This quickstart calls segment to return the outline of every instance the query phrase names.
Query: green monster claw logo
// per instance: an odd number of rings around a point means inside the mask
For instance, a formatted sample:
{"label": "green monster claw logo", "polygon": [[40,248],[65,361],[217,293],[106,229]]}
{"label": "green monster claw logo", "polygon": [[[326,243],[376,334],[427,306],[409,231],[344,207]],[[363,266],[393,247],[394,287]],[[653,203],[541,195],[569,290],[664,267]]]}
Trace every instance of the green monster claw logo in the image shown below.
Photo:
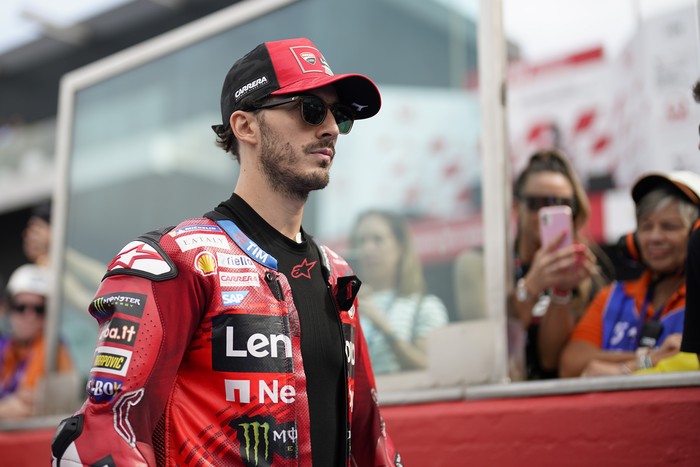
{"label": "green monster claw logo", "polygon": [[246,467],[263,467],[272,466],[275,454],[283,458],[296,458],[297,452],[297,437],[296,426],[294,422],[278,423],[274,417],[268,416],[243,417],[231,423],[231,427],[237,431],[237,438],[240,444],[241,457]]}
{"label": "green monster claw logo", "polygon": [[[254,460],[254,465],[259,466],[259,457],[262,453],[263,460],[270,462],[269,441],[270,424],[268,423],[252,422],[250,423],[240,423],[239,426],[243,428],[243,436],[245,440],[245,459],[247,462],[251,462],[251,449]],[[264,447],[264,453],[260,449]],[[262,442],[265,446],[260,446]]]}

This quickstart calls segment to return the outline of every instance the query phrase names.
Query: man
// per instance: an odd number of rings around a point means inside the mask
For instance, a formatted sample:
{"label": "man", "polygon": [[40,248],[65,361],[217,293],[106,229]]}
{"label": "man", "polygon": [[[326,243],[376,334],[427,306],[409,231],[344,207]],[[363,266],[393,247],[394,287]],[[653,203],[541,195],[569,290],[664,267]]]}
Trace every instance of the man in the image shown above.
{"label": "man", "polygon": [[344,260],[326,247],[318,247],[300,225],[308,192],[326,187],[338,135],[349,133],[353,120],[368,118],[380,111],[380,95],[374,83],[363,75],[334,75],[324,57],[307,38],[262,43],[232,66],[224,81],[221,100],[222,124],[214,126],[219,145],[240,161],[240,174],[232,197],[201,218],[186,220],[175,227],[151,232],[126,245],[113,260],[89,310],[102,326],[88,385],[89,398],[76,415],[63,421],[51,445],[55,463],[94,465],[273,465],[358,466],[401,465],[377,407],[374,379],[355,305],[360,283]]}

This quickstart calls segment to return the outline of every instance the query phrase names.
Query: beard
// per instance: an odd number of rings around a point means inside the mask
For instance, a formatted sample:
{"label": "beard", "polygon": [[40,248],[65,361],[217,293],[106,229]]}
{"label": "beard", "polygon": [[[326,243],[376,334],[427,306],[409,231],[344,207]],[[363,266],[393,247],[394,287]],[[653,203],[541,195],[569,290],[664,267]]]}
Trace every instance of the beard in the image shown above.
{"label": "beard", "polygon": [[304,165],[304,156],[319,148],[326,147],[333,148],[333,143],[314,143],[303,147],[301,154],[297,153],[289,142],[284,142],[274,135],[263,119],[260,119],[261,139],[261,156],[259,160],[260,167],[265,175],[273,190],[297,200],[305,201],[311,191],[323,189],[328,185],[330,176],[327,169],[330,165],[329,161],[324,161],[319,165],[319,169],[310,173],[303,173],[298,169]]}

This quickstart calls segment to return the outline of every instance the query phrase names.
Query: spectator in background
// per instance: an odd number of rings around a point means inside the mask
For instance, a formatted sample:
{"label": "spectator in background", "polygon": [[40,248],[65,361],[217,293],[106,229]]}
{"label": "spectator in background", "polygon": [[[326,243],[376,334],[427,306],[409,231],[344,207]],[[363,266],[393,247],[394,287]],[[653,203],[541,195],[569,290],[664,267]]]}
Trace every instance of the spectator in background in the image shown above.
{"label": "spectator in background", "polygon": [[[18,418],[31,416],[35,409],[38,383],[46,374],[45,355],[45,343],[43,334],[47,299],[49,290],[49,274],[47,268],[31,264],[26,264],[16,269],[10,277],[7,287],[9,306],[10,335],[4,337],[0,343],[0,418]],[[72,371],[71,359],[65,346],[59,345],[57,368],[60,372]]]}
{"label": "spectator in background", "polygon": [[427,293],[420,259],[412,244],[407,223],[401,216],[386,211],[372,210],[360,214],[351,232],[351,245],[358,263],[358,277],[363,281],[360,291],[358,305],[373,367],[376,374],[383,374],[426,367],[426,336],[430,331],[448,323],[448,314],[445,306],[438,296]]}
{"label": "spectator in background", "polygon": [[679,350],[686,303],[685,268],[689,235],[700,213],[700,176],[690,172],[682,171],[667,175],[649,174],[640,178],[632,187],[632,197],[636,206],[637,230],[635,234],[639,258],[646,269],[639,279],[615,282],[598,293],[574,331],[562,354],[561,375],[565,377],[586,376],[619,375],[650,368],[661,360],[675,355]]}
{"label": "spectator in background", "polygon": [[[595,246],[584,241],[582,234],[590,214],[589,203],[585,191],[564,154],[557,150],[539,151],[531,156],[527,165],[517,178],[514,191],[517,206],[518,222],[515,244],[515,270],[516,289],[509,299],[509,314],[520,325],[509,325],[510,354],[519,355],[524,340],[525,352],[525,378],[531,380],[557,377],[559,356],[575,324],[582,314],[596,290],[607,281],[596,265],[597,259],[592,250]],[[573,212],[574,245],[558,248],[557,241],[543,246],[540,241],[538,212],[540,208],[553,205],[568,205]],[[523,379],[517,370],[518,364],[511,362],[511,379]],[[522,328],[526,333],[525,340],[520,337]],[[608,259],[601,253],[599,259]]]}
{"label": "spectator in background", "polygon": [[[67,302],[76,310],[82,311],[88,306],[92,299],[94,291],[99,285],[107,265],[67,246],[64,251],[65,268],[62,272],[62,279],[61,283]],[[22,233],[22,241],[23,251],[26,257],[31,263],[48,267],[50,263],[51,233],[51,203],[47,202],[38,205],[34,208],[25,228]]]}

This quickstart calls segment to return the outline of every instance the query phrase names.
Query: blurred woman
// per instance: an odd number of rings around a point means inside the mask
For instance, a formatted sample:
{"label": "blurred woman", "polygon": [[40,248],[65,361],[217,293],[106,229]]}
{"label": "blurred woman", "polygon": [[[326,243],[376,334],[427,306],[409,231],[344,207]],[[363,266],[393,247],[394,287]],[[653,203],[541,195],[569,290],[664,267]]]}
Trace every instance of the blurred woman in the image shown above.
{"label": "blurred woman", "polygon": [[[530,380],[557,377],[559,356],[575,324],[592,297],[595,290],[607,282],[599,270],[593,244],[584,241],[582,233],[590,214],[590,208],[586,193],[564,154],[555,150],[534,153],[517,179],[514,192],[517,205],[518,225],[515,246],[515,271],[516,289],[509,301],[511,317],[515,317],[526,333],[524,344],[517,339],[518,332],[510,329],[511,347],[525,347],[525,378]],[[563,235],[545,245],[541,244],[538,212],[543,206],[566,205],[572,209],[574,243],[570,246],[558,248]],[[517,354],[521,348],[511,348],[510,352]]]}
{"label": "blurred woman", "polygon": [[[48,269],[29,263],[16,269],[11,275],[7,285],[9,304],[10,335],[0,341],[0,418],[19,418],[33,415],[37,402],[37,389],[39,382],[46,374],[45,356],[46,348],[43,334],[47,299],[49,288]],[[72,370],[72,363],[66,347],[61,343],[58,348],[57,371],[68,372]]]}
{"label": "blurred woman", "polygon": [[632,188],[632,196],[636,206],[637,231],[634,249],[638,249],[639,258],[646,269],[639,279],[615,282],[598,293],[574,331],[562,355],[561,376],[595,376],[624,374],[653,367],[658,361],[673,356],[679,351],[685,311],[685,263],[687,255],[689,235],[700,214],[700,176],[689,172],[675,172],[669,175],[650,174],[639,179]]}
{"label": "blurred woman", "polygon": [[403,218],[390,212],[374,210],[360,214],[351,233],[351,244],[358,263],[357,273],[362,282],[359,297],[359,308],[364,332],[370,351],[370,356],[375,373],[381,374],[426,367],[426,335],[432,330],[448,323],[448,313],[442,301],[435,295],[427,294],[420,260],[412,245],[407,224]]}

